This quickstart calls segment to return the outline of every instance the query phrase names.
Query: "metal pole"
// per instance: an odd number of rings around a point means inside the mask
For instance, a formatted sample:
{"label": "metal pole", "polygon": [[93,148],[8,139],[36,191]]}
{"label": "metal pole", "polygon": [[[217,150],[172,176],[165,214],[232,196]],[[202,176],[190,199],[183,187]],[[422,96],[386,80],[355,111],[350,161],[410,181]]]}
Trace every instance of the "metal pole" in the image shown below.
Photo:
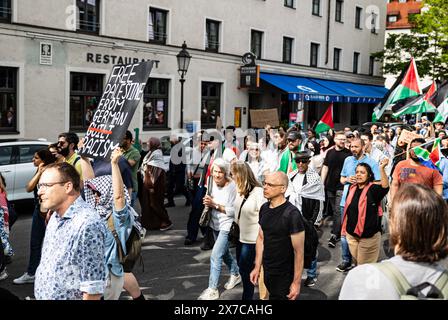
{"label": "metal pole", "polygon": [[184,128],[183,127],[183,120],[184,106],[183,101],[184,91],[183,89],[185,80],[182,75],[180,80],[179,80],[181,84],[181,104],[180,125],[180,129]]}

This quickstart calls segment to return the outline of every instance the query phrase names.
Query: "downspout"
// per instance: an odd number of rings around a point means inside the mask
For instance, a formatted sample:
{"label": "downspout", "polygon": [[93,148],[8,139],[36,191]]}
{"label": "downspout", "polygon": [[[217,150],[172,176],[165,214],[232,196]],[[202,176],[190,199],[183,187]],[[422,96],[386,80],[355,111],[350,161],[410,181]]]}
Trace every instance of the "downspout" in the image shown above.
{"label": "downspout", "polygon": [[329,56],[329,46],[330,28],[330,24],[331,6],[331,0],[328,0],[327,13],[327,21],[326,40],[326,55],[325,62],[326,66],[328,64]]}

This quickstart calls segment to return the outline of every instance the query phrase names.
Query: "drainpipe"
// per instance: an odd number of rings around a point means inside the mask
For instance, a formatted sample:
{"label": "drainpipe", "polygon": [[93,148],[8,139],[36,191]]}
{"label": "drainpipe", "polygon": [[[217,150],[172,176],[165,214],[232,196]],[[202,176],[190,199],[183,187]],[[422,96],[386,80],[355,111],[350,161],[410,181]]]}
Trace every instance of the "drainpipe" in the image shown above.
{"label": "drainpipe", "polygon": [[326,40],[326,53],[325,64],[328,64],[329,56],[329,45],[330,29],[330,25],[331,7],[331,0],[328,0],[327,13],[327,21]]}

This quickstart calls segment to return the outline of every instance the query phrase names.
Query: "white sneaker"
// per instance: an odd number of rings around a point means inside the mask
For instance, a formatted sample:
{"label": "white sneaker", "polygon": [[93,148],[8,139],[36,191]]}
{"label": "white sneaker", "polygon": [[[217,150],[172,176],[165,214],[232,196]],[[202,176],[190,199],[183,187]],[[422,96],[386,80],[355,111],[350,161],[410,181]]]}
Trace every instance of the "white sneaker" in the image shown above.
{"label": "white sneaker", "polygon": [[217,300],[219,297],[219,292],[217,289],[207,288],[207,289],[203,291],[201,295],[199,296],[198,300]]}
{"label": "white sneaker", "polygon": [[234,275],[232,274],[227,282],[224,286],[225,289],[228,290],[232,289],[233,288],[240,283],[241,283],[241,277],[238,273],[238,275]]}
{"label": "white sneaker", "polygon": [[25,272],[22,276],[13,280],[13,283],[18,285],[23,284],[27,284],[34,283],[35,279],[35,277],[34,275],[32,276]]}
{"label": "white sneaker", "polygon": [[0,281],[3,280],[7,279],[8,278],[8,274],[6,270],[6,267],[0,274]]}

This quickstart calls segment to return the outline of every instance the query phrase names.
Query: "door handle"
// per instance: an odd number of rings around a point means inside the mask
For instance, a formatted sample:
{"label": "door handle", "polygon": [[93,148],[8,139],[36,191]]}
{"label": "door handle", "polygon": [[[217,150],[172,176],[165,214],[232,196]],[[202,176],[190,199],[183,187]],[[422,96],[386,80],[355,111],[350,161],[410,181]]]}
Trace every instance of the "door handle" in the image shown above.
{"label": "door handle", "polygon": [[12,171],[10,170],[5,170],[0,172],[4,173],[9,173]]}

